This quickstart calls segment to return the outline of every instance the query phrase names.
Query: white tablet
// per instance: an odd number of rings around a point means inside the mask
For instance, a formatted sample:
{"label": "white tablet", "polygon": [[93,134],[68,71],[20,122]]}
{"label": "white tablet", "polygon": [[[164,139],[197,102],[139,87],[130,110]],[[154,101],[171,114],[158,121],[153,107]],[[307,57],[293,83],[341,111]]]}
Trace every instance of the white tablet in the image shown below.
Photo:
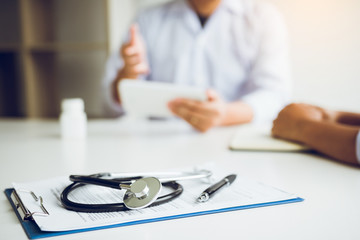
{"label": "white tablet", "polygon": [[203,101],[207,99],[205,90],[194,87],[173,84],[171,83],[165,83],[149,81],[125,79],[120,82],[118,89],[120,93],[123,108],[128,114],[146,117],[169,117],[173,115],[168,108],[168,102],[177,98],[185,98]]}

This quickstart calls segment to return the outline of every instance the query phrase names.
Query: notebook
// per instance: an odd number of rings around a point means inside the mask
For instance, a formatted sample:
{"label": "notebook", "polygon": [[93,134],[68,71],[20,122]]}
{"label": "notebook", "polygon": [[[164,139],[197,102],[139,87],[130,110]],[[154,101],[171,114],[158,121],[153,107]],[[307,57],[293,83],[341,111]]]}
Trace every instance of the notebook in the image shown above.
{"label": "notebook", "polygon": [[255,151],[267,151],[288,152],[305,151],[309,151],[310,149],[309,147],[296,143],[275,138],[271,137],[271,127],[266,127],[254,125],[244,125],[238,128],[235,133],[230,142],[229,147],[232,150]]}

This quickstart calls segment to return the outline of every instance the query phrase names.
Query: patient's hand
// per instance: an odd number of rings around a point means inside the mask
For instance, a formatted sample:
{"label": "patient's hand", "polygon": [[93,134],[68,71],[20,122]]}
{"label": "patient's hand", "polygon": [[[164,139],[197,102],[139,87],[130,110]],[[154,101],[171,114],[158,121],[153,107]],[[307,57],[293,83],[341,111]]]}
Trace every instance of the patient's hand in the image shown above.
{"label": "patient's hand", "polygon": [[290,140],[299,141],[301,142],[302,131],[306,122],[313,121],[335,121],[335,112],[328,111],[319,107],[314,106],[306,104],[291,104],[287,106],[279,113],[277,118],[273,121],[273,125],[272,132],[273,136]]}
{"label": "patient's hand", "polygon": [[119,75],[120,78],[131,78],[136,79],[139,75],[143,74],[147,74],[149,71],[149,66],[147,62],[146,52],[146,48],[143,40],[141,35],[138,30],[138,26],[135,24],[133,24],[130,29],[130,38],[129,42],[123,45],[120,53],[124,62],[124,67],[120,70]]}
{"label": "patient's hand", "polygon": [[196,129],[202,132],[205,132],[211,128],[215,126],[221,125],[224,119],[225,115],[226,107],[226,103],[222,101],[222,100],[214,90],[208,90],[207,93],[208,101],[203,102],[195,100],[185,99],[176,99],[172,101],[168,104],[170,110],[177,116],[183,119],[193,126]]}

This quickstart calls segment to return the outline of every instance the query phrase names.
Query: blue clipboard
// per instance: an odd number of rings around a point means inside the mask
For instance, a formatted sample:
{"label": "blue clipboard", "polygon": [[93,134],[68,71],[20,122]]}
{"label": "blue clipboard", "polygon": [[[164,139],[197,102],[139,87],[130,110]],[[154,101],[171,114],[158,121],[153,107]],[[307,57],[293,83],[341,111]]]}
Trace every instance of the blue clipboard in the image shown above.
{"label": "blue clipboard", "polygon": [[13,187],[8,189],[5,189],[4,193],[9,201],[23,228],[29,239],[37,239],[70,234],[98,230],[126,226],[147,223],[169,220],[203,215],[210,214],[232,211],[239,210],[254,208],[285,204],[291,203],[300,202],[304,201],[304,199],[299,197],[282,201],[269,202],[265,203],[248,205],[235,207],[218,209],[209,211],[204,211],[186,214],[174,215],[165,217],[146,219],[145,220],[133,221],[125,223],[104,226],[84,229],[74,230],[69,231],[51,232],[42,231],[33,220],[24,220],[21,216],[19,212],[19,206],[16,206],[14,202],[11,197],[14,191]]}

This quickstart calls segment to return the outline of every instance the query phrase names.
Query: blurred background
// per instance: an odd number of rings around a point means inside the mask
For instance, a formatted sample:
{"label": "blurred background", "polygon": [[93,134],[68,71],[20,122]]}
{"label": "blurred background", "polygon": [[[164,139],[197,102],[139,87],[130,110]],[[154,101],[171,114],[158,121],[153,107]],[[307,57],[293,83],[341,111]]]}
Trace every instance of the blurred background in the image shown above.
{"label": "blurred background", "polygon": [[[58,117],[60,112],[60,101],[64,98],[80,97],[84,99],[87,115],[93,118],[106,117],[106,110],[103,106],[102,81],[106,60],[110,54],[118,51],[122,39],[131,21],[139,10],[165,1],[153,0],[0,0],[0,117],[24,117],[35,118]],[[283,15],[287,24],[290,40],[293,80],[293,101],[307,102],[330,108],[360,112],[360,0],[263,0],[274,3]]]}

